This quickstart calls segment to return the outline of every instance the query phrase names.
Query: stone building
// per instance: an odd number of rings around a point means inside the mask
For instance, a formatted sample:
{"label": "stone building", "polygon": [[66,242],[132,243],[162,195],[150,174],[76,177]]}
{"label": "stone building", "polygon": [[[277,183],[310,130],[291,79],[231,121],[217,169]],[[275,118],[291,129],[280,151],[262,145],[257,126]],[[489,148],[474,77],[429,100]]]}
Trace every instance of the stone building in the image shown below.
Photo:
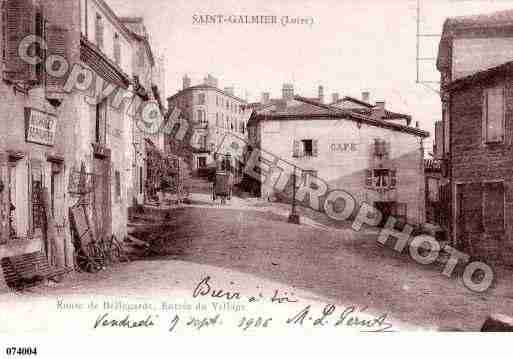
{"label": "stone building", "polygon": [[[41,209],[39,191],[48,193],[51,211],[65,250],[56,260],[62,265],[73,267],[73,239],[68,210],[80,203],[86,204],[88,221],[96,237],[114,235],[121,239],[127,234],[127,208],[131,201],[128,190],[133,169],[130,162],[131,126],[145,96],[139,89],[133,62],[133,52],[138,40],[103,0],[84,0],[64,2],[55,0],[3,0],[1,21],[2,75],[0,90],[4,99],[0,105],[2,128],[7,129],[0,134],[0,229],[0,257],[35,251],[46,246],[40,215]],[[17,52],[21,41],[34,34],[43,36],[45,47],[40,46],[29,38],[29,44],[20,47],[27,50],[22,59]]]}
{"label": "stone building", "polygon": [[513,65],[510,61],[513,47],[511,32],[513,21],[513,10],[491,14],[449,19],[445,22],[438,56],[437,67],[441,74],[442,90],[441,96],[443,109],[443,141],[436,141],[443,145],[443,159],[447,168],[447,179],[450,185],[451,196],[450,231],[453,245],[473,256],[488,260],[512,263],[513,245],[513,208],[510,200],[512,184],[511,170],[513,166],[511,148],[513,138],[511,112],[513,101],[511,82]]}
{"label": "stone building", "polygon": [[[316,177],[327,184],[330,190],[341,189],[352,194],[357,201],[371,203],[384,214],[384,218],[393,215],[412,224],[422,224],[425,219],[425,193],[423,141],[430,134],[419,129],[375,118],[344,109],[322,104],[317,101],[297,96],[290,97],[290,87],[284,87],[283,99],[271,101],[270,105],[257,108],[248,123],[249,141],[251,145],[271,153],[285,163],[297,168],[296,175],[301,186],[310,186]],[[278,195],[273,187],[263,181],[261,196],[270,199]]]}
{"label": "stone building", "polygon": [[[128,172],[128,196],[131,203],[143,204],[154,197],[155,188],[148,188],[148,186],[154,187],[152,181],[148,181],[147,157],[156,151],[164,152],[164,135],[159,128],[147,128],[142,121],[142,112],[136,112],[130,122],[128,135],[129,139],[129,145],[126,150],[129,158],[132,170]],[[144,23],[144,19],[140,17],[124,17],[120,20],[130,31],[133,39],[132,64],[134,83],[134,89],[142,101],[156,101],[154,90],[159,89],[156,81],[161,81],[161,62],[157,63],[150,41],[149,34]]]}
{"label": "stone building", "polygon": [[168,98],[168,105],[169,109],[176,107],[180,109],[184,117],[192,123],[195,131],[195,145],[191,167],[193,171],[210,166],[214,160],[214,153],[226,133],[235,133],[240,137],[246,137],[247,120],[250,112],[245,109],[246,101],[236,96],[233,87],[227,87],[222,90],[217,87],[218,80],[210,75],[205,78],[204,84],[192,86],[190,78],[186,75],[183,80],[183,90]]}

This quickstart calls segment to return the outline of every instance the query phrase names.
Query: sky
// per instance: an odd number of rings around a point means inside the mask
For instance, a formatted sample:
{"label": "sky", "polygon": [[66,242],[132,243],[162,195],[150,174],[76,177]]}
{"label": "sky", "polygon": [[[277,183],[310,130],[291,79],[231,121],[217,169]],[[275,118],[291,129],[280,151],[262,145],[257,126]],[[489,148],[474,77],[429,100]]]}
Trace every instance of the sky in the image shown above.
{"label": "sky", "polygon": [[[430,143],[434,136],[434,123],[441,119],[441,106],[436,84],[427,85],[417,83],[416,47],[417,15],[417,0],[150,0],[105,0],[119,16],[143,16],[154,48],[166,58],[166,96],[170,96],[181,89],[183,74],[188,74],[196,85],[209,73],[218,78],[220,87],[235,86],[235,94],[250,101],[259,101],[262,92],[270,92],[272,97],[280,97],[282,83],[293,82],[296,94],[308,97],[316,97],[319,84],[324,86],[325,97],[330,100],[332,92],[360,98],[363,91],[371,92],[371,101],[384,100],[388,109],[412,115],[414,122],[418,121],[421,128],[431,133]],[[513,0],[420,0],[420,26],[422,34],[440,34],[445,18],[489,12],[513,8]],[[274,15],[279,23],[283,17],[307,19],[311,24],[198,24],[193,21],[195,15]],[[431,37],[420,40],[421,57],[436,57],[439,38]],[[424,61],[420,67],[420,79],[428,81],[439,81],[434,61]]]}

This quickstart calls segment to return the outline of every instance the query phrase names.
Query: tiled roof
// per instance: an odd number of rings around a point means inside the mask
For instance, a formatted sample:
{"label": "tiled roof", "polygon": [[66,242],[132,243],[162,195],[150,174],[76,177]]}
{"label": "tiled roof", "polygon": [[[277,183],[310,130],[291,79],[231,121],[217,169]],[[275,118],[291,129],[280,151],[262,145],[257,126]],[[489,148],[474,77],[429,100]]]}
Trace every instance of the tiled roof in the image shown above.
{"label": "tiled roof", "polygon": [[[360,106],[352,108],[351,106],[346,108],[350,110],[367,116],[371,116],[376,106],[364,101],[349,96],[345,96],[345,97],[331,104],[331,106],[347,101],[352,102]],[[381,118],[384,120],[396,120],[403,119],[410,123],[412,119],[410,115],[403,114],[386,110],[385,111],[385,116]]]}
{"label": "tiled roof", "polygon": [[232,95],[216,87],[204,84],[202,84],[198,85],[192,86],[182,90],[168,98],[168,101],[173,99],[181,95],[186,92],[193,90],[213,90],[224,95],[232,98],[240,102],[246,103],[246,101],[234,95]]}
{"label": "tiled roof", "polygon": [[506,10],[485,14],[481,14],[469,16],[463,16],[448,18],[444,24],[443,32],[445,36],[450,35],[453,31],[480,28],[502,27],[513,26],[513,10]]}
{"label": "tiled roof", "polygon": [[429,137],[429,133],[419,129],[399,124],[376,119],[366,115],[358,113],[349,109],[341,109],[333,106],[327,105],[299,96],[294,96],[295,103],[282,109],[277,109],[274,111],[269,111],[263,108],[255,110],[250,120],[250,124],[258,121],[279,120],[292,120],[308,118],[314,120],[323,120],[336,118],[345,119],[367,124],[367,125],[385,128],[397,131],[409,133],[422,137]]}
{"label": "tiled roof", "polygon": [[449,66],[450,62],[450,55],[451,39],[455,37],[470,37],[479,35],[484,36],[488,34],[495,36],[500,32],[506,32],[510,37],[513,29],[513,10],[506,10],[485,14],[481,14],[469,16],[461,16],[446,19],[443,28],[441,40],[439,46],[437,61],[437,68],[441,70]]}
{"label": "tiled roof", "polygon": [[448,91],[454,91],[462,88],[466,86],[480,82],[491,78],[499,74],[508,73],[513,73],[513,61],[511,61],[492,68],[480,71],[462,78],[456,80],[448,84],[444,89]]}
{"label": "tiled roof", "polygon": [[349,96],[345,96],[345,97],[331,104],[332,105],[333,105],[348,101],[370,108],[371,108],[375,107],[371,104],[367,102]]}

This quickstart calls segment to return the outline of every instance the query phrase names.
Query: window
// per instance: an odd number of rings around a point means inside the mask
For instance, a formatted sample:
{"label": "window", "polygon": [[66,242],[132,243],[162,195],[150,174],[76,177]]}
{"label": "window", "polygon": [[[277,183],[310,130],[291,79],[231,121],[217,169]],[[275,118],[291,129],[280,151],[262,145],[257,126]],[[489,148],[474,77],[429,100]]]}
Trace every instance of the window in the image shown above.
{"label": "window", "polygon": [[216,106],[219,106],[219,96],[216,96]]}
{"label": "window", "polygon": [[375,139],[374,146],[374,155],[381,158],[383,157],[387,157],[388,153],[388,148],[387,150],[388,145],[386,141],[381,139]]}
{"label": "window", "polygon": [[1,6],[2,14],[2,58],[4,62],[6,60],[7,44],[7,31],[8,33],[7,26],[7,12],[5,8],[5,1],[3,1]]}
{"label": "window", "polygon": [[104,45],[104,30],[103,19],[101,15],[97,13],[96,18],[95,29],[96,45],[101,49],[103,49]]}
{"label": "window", "polygon": [[205,168],[207,166],[206,162],[206,158],[204,157],[199,157],[198,160],[198,168]]}
{"label": "window", "polygon": [[204,93],[200,93],[199,95],[198,93],[198,104],[200,105],[204,105],[206,101],[206,95]]}
{"label": "window", "polygon": [[216,113],[216,127],[219,127],[219,113]]}
{"label": "window", "polygon": [[96,105],[96,112],[95,135],[95,140],[97,144],[102,144],[102,145],[106,144],[106,134],[107,112],[107,99],[105,99]]}
{"label": "window", "polygon": [[10,211],[9,216],[9,238],[12,239],[16,238],[18,234],[17,227],[17,209],[18,203],[16,199],[17,190],[16,179],[16,163],[10,162],[8,166],[8,198],[10,206],[9,211]]}
{"label": "window", "polygon": [[302,140],[303,152],[303,156],[308,157],[312,157],[313,155],[313,141],[311,140]]}
{"label": "window", "polygon": [[115,63],[119,65],[121,62],[121,46],[120,41],[119,34],[115,33],[114,38],[114,59]]}
{"label": "window", "polygon": [[139,168],[139,193],[142,194],[143,194],[143,168],[141,165]]}
{"label": "window", "polygon": [[393,169],[375,169],[366,171],[365,186],[369,188],[378,189],[395,189],[397,185],[397,170]]}
{"label": "window", "polygon": [[197,122],[202,123],[206,123],[207,121],[206,117],[205,112],[204,110],[197,110]]}
{"label": "window", "polygon": [[503,182],[495,182],[491,183],[483,183],[484,201],[484,212],[482,217],[484,222],[484,228],[486,232],[500,232],[504,230],[504,189]]}
{"label": "window", "polygon": [[484,90],[483,101],[483,135],[485,143],[495,143],[503,141],[504,129],[504,89],[501,85],[497,87],[489,88]]}
{"label": "window", "polygon": [[199,142],[201,150],[202,149],[206,149],[207,147],[207,137],[208,136],[204,135],[202,137],[201,135]]}
{"label": "window", "polygon": [[303,185],[308,187],[312,180],[313,179],[317,178],[317,171],[313,170],[303,170],[301,174],[301,183],[303,183]]}
{"label": "window", "polygon": [[373,172],[373,184],[375,188],[388,188],[390,184],[390,173],[388,169],[375,169]]}
{"label": "window", "polygon": [[116,170],[115,173],[115,195],[118,200],[120,199],[121,195],[121,179],[120,172]]}
{"label": "window", "polygon": [[293,150],[293,157],[298,157],[296,158],[305,157],[317,157],[318,155],[318,142],[317,140],[307,139],[303,139],[305,140],[298,141],[294,141]]}

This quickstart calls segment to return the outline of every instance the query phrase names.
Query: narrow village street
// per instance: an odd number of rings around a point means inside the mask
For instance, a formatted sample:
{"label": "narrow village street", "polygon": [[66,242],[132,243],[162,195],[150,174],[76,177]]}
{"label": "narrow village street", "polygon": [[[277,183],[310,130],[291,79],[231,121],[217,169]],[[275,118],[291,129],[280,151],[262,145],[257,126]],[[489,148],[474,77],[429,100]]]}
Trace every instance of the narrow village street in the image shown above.
{"label": "narrow village street", "polygon": [[[513,274],[503,269],[498,272],[498,284],[487,293],[475,294],[466,289],[458,277],[449,279],[441,275],[441,268],[436,266],[420,266],[407,257],[376,244],[377,231],[368,229],[358,233],[346,228],[350,224],[341,224],[339,228],[329,228],[303,216],[301,226],[288,224],[286,206],[254,200],[234,197],[228,205],[212,204],[208,194],[192,194],[192,204],[173,210],[171,219],[166,221],[160,254],[154,257],[116,266],[96,274],[80,274],[52,287],[39,287],[32,290],[29,297],[70,299],[85,296],[108,296],[132,298],[149,297],[190,298],[196,284],[203,278],[210,275],[212,287],[218,287],[228,291],[246,293],[259,286],[276,289],[292,298],[342,306],[353,305],[377,313],[387,313],[389,317],[411,329],[426,330],[477,330],[490,312],[506,312],[513,304],[513,289],[510,282],[502,280]],[[280,310],[290,312],[289,306]]]}

